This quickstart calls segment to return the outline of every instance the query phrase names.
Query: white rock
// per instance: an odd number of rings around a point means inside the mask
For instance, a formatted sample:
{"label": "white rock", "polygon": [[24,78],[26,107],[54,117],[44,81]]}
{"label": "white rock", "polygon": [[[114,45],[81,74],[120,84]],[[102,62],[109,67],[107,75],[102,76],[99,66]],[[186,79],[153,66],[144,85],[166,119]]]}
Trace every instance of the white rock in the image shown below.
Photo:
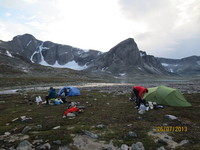
{"label": "white rock", "polygon": [[53,128],[55,130],[60,128],[60,126],[57,126]]}

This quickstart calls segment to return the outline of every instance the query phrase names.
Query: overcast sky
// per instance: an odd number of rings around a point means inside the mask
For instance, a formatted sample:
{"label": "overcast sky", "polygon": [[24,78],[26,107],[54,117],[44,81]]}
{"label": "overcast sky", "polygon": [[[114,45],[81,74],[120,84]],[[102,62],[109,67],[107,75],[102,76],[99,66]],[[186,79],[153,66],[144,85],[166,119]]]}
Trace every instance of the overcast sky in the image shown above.
{"label": "overcast sky", "polygon": [[120,42],[128,38],[133,38],[137,44],[140,50],[146,51],[148,55],[153,55],[157,57],[174,58],[181,58],[196,55],[200,56],[200,0],[0,0],[0,40],[7,41],[12,40],[13,36],[29,33],[39,40],[46,41],[51,41],[56,43],[69,45],[83,49],[93,49],[105,52],[109,50]]}

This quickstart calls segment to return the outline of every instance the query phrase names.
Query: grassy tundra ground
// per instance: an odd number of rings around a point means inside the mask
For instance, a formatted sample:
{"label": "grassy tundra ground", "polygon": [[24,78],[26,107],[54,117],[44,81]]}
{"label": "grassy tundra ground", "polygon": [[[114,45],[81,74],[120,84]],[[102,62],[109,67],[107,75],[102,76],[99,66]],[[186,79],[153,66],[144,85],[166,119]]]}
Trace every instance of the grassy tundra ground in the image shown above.
{"label": "grassy tundra ground", "polygon": [[[188,108],[166,107],[164,109],[156,110],[151,110],[140,116],[135,108],[133,103],[127,101],[130,95],[129,93],[117,92],[103,92],[93,88],[89,90],[81,90],[81,96],[73,97],[68,98],[68,101],[75,101],[80,102],[80,105],[87,106],[83,113],[79,113],[75,119],[63,118],[61,117],[66,109],[66,104],[55,106],[45,105],[45,104],[38,106],[35,102],[30,106],[26,101],[28,98],[34,101],[36,96],[40,95],[43,99],[43,100],[48,91],[30,91],[25,94],[14,94],[0,95],[0,135],[2,135],[6,132],[10,132],[12,136],[21,133],[25,127],[29,126],[31,129],[24,134],[29,135],[28,141],[33,142],[34,140],[43,139],[44,144],[46,142],[50,143],[52,149],[57,149],[61,146],[65,145],[74,150],[79,149],[73,145],[73,137],[76,135],[82,135],[84,130],[89,131],[98,135],[98,140],[96,141],[102,140],[108,143],[111,141],[116,147],[120,147],[123,143],[129,146],[139,141],[143,143],[146,150],[154,150],[162,146],[167,146],[162,143],[154,142],[154,138],[146,134],[159,126],[163,126],[163,124],[167,124],[169,126],[179,126],[183,127],[187,126],[188,131],[184,132],[168,132],[168,135],[174,136],[173,140],[177,142],[184,140],[189,140],[189,144],[180,147],[176,147],[177,150],[186,150],[191,149],[196,150],[200,150],[200,122],[199,118],[200,114],[200,93],[188,94],[183,94],[186,98],[193,106]],[[9,142],[4,139],[0,139],[0,148],[8,148],[12,146],[16,147],[21,142],[17,140]],[[20,118],[20,116],[24,116],[33,118],[30,122],[23,122],[19,119],[13,122],[11,121],[16,118]],[[170,120],[163,117],[168,114],[176,116],[180,120]],[[137,135],[137,137],[133,137],[129,136],[129,131],[134,131]],[[53,142],[60,139],[61,143],[59,146]],[[96,127],[101,124],[105,125],[102,129]],[[57,126],[61,127],[56,130],[52,129]]]}

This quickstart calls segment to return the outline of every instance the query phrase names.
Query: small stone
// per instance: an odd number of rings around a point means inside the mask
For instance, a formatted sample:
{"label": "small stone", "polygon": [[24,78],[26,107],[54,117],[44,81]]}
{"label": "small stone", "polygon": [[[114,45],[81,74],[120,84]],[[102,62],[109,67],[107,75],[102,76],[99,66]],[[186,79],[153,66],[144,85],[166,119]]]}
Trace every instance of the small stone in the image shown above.
{"label": "small stone", "polygon": [[142,142],[137,142],[136,144],[132,144],[131,149],[129,150],[145,150]]}
{"label": "small stone", "polygon": [[120,148],[120,150],[129,150],[129,148],[126,144],[122,144]]}
{"label": "small stone", "polygon": [[183,140],[178,144],[181,146],[185,146],[183,145],[189,144],[189,140]]}
{"label": "small stone", "polygon": [[137,134],[135,132],[131,131],[129,131],[129,136],[132,137],[137,138]]}
{"label": "small stone", "polygon": [[96,128],[100,128],[101,129],[105,127],[105,125],[101,124],[100,124],[96,126]]}
{"label": "small stone", "polygon": [[31,130],[32,128],[28,126],[26,126],[22,131],[23,135],[24,134]]}
{"label": "small stone", "polygon": [[11,135],[11,133],[9,132],[5,132],[4,135],[7,136]]}
{"label": "small stone", "polygon": [[35,140],[31,143],[34,145],[39,145],[44,142],[43,141],[42,139],[41,139],[39,140]]}
{"label": "small stone", "polygon": [[92,138],[97,139],[98,137],[99,136],[89,131],[86,131],[85,129],[84,133],[88,136]]}
{"label": "small stone", "polygon": [[60,128],[60,126],[57,126],[53,128],[55,130]]}
{"label": "small stone", "polygon": [[176,116],[170,115],[165,115],[165,118],[172,120],[177,120],[178,118]]}
{"label": "small stone", "polygon": [[60,145],[61,145],[61,140],[57,140],[52,142],[55,144]]}
{"label": "small stone", "polygon": [[16,149],[17,150],[31,150],[32,149],[32,145],[29,141],[25,140],[26,141],[21,142]]}
{"label": "small stone", "polygon": [[19,119],[20,118],[16,118],[11,121],[13,122]]}
{"label": "small stone", "polygon": [[59,149],[57,150],[72,150],[65,146],[63,147],[59,147]]}
{"label": "small stone", "polygon": [[51,145],[48,143],[46,143],[41,146],[40,147],[41,150],[51,149]]}
{"label": "small stone", "polygon": [[166,149],[162,146],[158,148],[156,149],[158,150],[164,150]]}

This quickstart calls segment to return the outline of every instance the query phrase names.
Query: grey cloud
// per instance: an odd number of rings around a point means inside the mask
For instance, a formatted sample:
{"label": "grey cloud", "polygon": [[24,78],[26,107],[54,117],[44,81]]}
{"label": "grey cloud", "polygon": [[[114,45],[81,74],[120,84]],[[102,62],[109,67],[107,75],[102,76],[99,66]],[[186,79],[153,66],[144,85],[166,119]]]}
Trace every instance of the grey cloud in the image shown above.
{"label": "grey cloud", "polygon": [[200,36],[199,36],[197,37],[196,37],[188,39],[178,41],[179,45],[178,43],[174,48],[175,49],[174,51],[167,54],[166,55],[167,57],[172,58],[182,58],[194,55],[200,56]]}
{"label": "grey cloud", "polygon": [[138,19],[145,18],[153,14],[158,15],[159,15],[159,10],[161,10],[166,7],[170,5],[169,1],[153,0],[147,0],[119,0],[119,4],[121,9],[121,12],[126,16],[133,19]]}
{"label": "grey cloud", "polygon": [[156,56],[176,58],[180,58],[189,56],[194,55],[200,55],[200,50],[199,52],[200,44],[200,27],[199,29],[200,23],[200,1],[196,0],[197,1],[177,1],[163,0],[165,1],[157,0],[119,0],[119,2],[122,14],[127,18],[131,20],[141,22],[147,26],[148,30],[145,32],[135,35],[133,35],[135,39],[139,41],[140,45],[138,46],[147,49],[149,54],[152,54]]}

